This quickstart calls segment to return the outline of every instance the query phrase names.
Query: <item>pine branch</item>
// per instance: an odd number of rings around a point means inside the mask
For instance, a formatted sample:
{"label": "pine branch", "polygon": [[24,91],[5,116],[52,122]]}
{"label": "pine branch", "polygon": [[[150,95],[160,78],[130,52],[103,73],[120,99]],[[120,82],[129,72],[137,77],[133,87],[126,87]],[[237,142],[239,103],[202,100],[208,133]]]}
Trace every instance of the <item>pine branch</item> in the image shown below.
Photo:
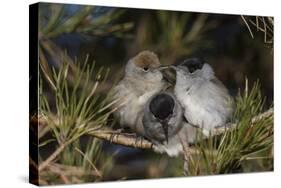
{"label": "pine branch", "polygon": [[93,136],[97,138],[105,140],[115,144],[131,147],[142,149],[150,149],[154,150],[154,146],[151,142],[147,140],[142,138],[139,140],[134,136],[128,136],[124,134],[120,133],[117,133],[113,131],[105,131],[99,130],[101,131],[97,131],[89,132],[88,135]]}
{"label": "pine branch", "polygon": [[[125,146],[130,147],[142,149],[149,149],[155,151],[155,146],[151,142],[146,139],[142,138],[140,141],[136,136],[128,136],[128,134],[120,133],[110,130],[98,130],[96,131],[92,131],[87,133],[88,135],[111,142],[111,143]],[[260,121],[261,119],[265,119],[270,117],[273,116],[273,108],[270,108],[265,112],[258,115],[253,118],[251,122],[252,122],[251,126],[254,126],[256,122]],[[230,130],[236,127],[236,124],[232,124],[221,127],[214,129],[212,136],[217,136],[222,134],[229,130]],[[36,123],[37,124],[41,126],[47,126],[47,122],[46,121],[43,117],[39,115],[38,117],[34,116],[31,120],[32,124]],[[192,153],[198,152],[193,148],[188,147],[189,151],[189,152]]]}
{"label": "pine branch", "polygon": [[[263,119],[269,118],[269,117],[273,116],[273,108],[271,108],[266,111],[252,118],[251,122],[251,126],[255,125],[257,122]],[[231,129],[235,128],[237,124],[233,123],[232,124],[228,124],[225,126],[217,128],[213,131],[212,136],[217,136],[222,134],[230,129]]]}

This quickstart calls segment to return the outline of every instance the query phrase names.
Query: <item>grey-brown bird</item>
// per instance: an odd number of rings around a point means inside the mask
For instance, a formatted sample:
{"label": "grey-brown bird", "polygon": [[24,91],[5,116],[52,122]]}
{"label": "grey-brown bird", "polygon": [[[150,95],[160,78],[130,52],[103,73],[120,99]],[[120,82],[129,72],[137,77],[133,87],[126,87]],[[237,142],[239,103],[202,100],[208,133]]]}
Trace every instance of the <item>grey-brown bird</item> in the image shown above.
{"label": "grey-brown bird", "polygon": [[129,127],[132,131],[141,135],[145,135],[142,120],[144,112],[144,107],[150,97],[168,87],[168,83],[164,80],[161,71],[160,73],[161,65],[158,56],[154,53],[150,51],[142,51],[134,57],[129,60],[126,65],[124,78],[113,88],[113,99],[118,101],[115,106],[118,109],[114,112],[114,116],[118,119],[121,126],[124,127]]}

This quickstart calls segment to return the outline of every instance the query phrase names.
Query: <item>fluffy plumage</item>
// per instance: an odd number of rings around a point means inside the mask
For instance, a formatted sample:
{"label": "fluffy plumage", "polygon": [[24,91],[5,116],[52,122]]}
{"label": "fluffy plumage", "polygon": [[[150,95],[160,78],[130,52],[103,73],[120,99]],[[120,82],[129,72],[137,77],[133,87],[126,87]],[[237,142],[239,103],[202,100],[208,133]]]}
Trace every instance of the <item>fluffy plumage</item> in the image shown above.
{"label": "fluffy plumage", "polygon": [[182,108],[175,96],[172,93],[164,92],[153,95],[146,105],[144,113],[143,122],[145,132],[145,136],[155,144],[156,150],[160,153],[166,153],[170,156],[178,156],[183,150],[182,143],[189,143],[194,142],[196,134],[196,129],[183,120],[183,113]]}
{"label": "fluffy plumage", "polygon": [[115,117],[118,119],[121,126],[130,128],[135,132],[139,134],[144,135],[144,131],[142,121],[144,107],[147,102],[151,96],[159,92],[167,87],[167,83],[163,79],[162,73],[157,69],[161,66],[157,55],[152,52],[148,51],[143,51],[138,54],[134,57],[129,60],[126,66],[124,78],[117,84],[113,90],[114,94],[113,99],[117,99],[120,101],[114,106],[118,108],[114,113]]}
{"label": "fluffy plumage", "polygon": [[217,79],[210,65],[205,63],[198,59],[194,58],[185,61],[181,64],[173,68],[176,70],[177,78],[175,87],[174,92],[177,98],[180,102],[184,109],[184,115],[187,121],[191,124],[199,127],[204,129],[206,134],[212,129],[219,126],[223,126],[230,118],[232,114],[233,110],[232,99],[224,85]]}

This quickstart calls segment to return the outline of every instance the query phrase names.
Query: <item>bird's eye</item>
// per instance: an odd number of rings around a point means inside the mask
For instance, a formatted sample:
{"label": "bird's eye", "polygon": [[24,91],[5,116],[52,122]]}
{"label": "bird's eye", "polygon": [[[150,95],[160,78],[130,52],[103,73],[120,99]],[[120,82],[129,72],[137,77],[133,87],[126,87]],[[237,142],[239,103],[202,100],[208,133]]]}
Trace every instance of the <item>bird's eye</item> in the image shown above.
{"label": "bird's eye", "polygon": [[144,67],[143,69],[144,71],[148,71],[149,68],[148,67]]}

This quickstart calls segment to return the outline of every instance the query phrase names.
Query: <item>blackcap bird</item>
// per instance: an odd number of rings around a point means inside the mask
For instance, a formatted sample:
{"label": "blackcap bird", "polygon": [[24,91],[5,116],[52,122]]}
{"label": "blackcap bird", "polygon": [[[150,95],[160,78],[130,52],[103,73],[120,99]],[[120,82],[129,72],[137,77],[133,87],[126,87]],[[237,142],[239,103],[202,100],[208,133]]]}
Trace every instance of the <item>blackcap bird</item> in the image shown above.
{"label": "blackcap bird", "polygon": [[182,108],[180,104],[176,98],[172,93],[165,92],[161,92],[151,97],[145,106],[144,114],[143,119],[143,124],[145,132],[145,137],[151,141],[155,146],[156,151],[160,153],[166,153],[170,156],[178,156],[183,150],[182,143],[189,143],[194,142],[196,134],[196,129],[183,120],[183,112]]}
{"label": "blackcap bird", "polygon": [[134,57],[130,59],[126,65],[125,70],[125,75],[123,79],[113,88],[113,99],[119,100],[115,106],[117,109],[114,113],[122,127],[129,127],[134,132],[143,135],[144,133],[142,122],[144,107],[150,97],[155,94],[159,92],[167,87],[167,83],[163,79],[162,73],[160,72],[161,66],[160,62],[156,54],[150,51],[142,51]]}
{"label": "blackcap bird", "polygon": [[174,92],[177,98],[182,106],[184,110],[184,116],[189,123],[193,125],[198,127],[203,128],[203,132],[207,135],[209,134],[209,131],[216,127],[220,126],[224,126],[231,117],[233,110],[232,99],[224,85],[217,79],[211,66],[208,64],[197,58],[192,58],[184,61],[177,66],[172,66],[170,67],[176,70],[176,82]]}

